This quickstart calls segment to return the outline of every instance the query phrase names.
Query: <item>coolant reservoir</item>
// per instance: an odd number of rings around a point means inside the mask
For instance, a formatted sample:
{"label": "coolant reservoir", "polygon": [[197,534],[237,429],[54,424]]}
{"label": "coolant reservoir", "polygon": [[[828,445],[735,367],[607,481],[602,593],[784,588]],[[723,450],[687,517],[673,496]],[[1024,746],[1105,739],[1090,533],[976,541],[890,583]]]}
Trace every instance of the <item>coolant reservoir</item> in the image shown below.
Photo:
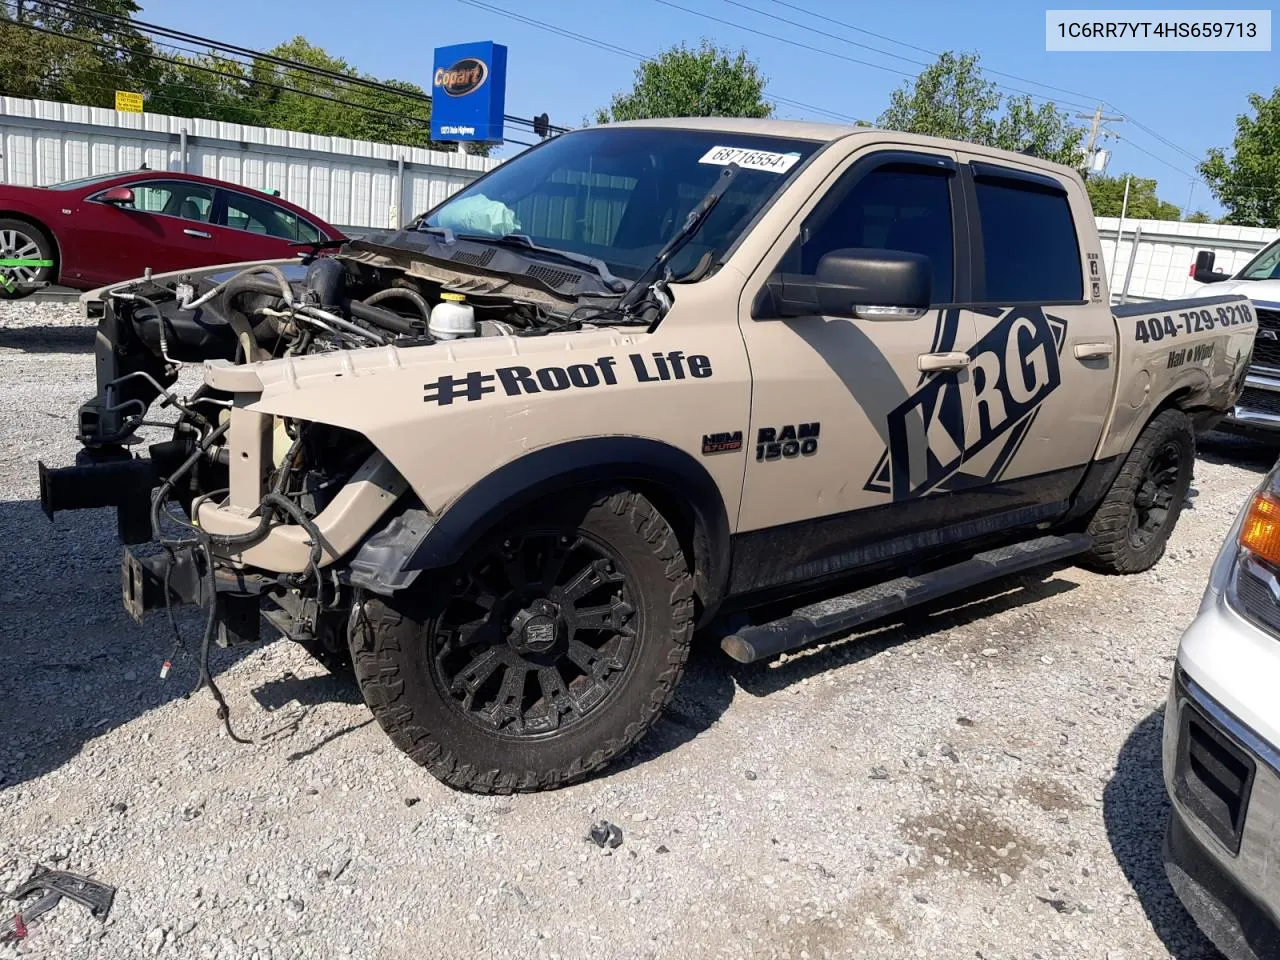
{"label": "coolant reservoir", "polygon": [[477,332],[473,306],[464,303],[464,295],[444,291],[441,295],[441,301],[431,310],[428,331],[431,335],[441,339],[451,339],[474,336]]}

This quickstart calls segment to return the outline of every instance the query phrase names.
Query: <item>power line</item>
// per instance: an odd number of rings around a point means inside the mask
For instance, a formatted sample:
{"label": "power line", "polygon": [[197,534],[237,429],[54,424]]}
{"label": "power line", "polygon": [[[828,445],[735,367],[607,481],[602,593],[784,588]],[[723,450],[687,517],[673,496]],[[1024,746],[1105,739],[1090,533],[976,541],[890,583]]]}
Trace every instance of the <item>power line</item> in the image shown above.
{"label": "power line", "polygon": [[[881,40],[936,57],[941,56],[938,52],[913,44],[897,40],[889,36],[871,31],[854,24],[808,10],[787,0],[770,0],[775,4],[797,11],[824,22],[840,26]],[[1127,113],[1114,103],[1107,101],[1101,101],[1107,106],[1121,114],[1122,118],[1164,145],[1196,163],[1201,159]],[[1100,98],[1066,88],[1059,87],[1029,78],[986,67],[979,67],[982,72],[1015,80],[1096,103]],[[725,2],[768,16],[774,16],[748,6],[738,0],[725,0]],[[915,62],[886,51],[878,51],[886,55]],[[1062,103],[1073,106],[1083,106],[1063,99]],[[1017,92],[1026,92],[998,84],[1006,89],[1013,89]],[[793,24],[803,29],[803,25],[797,23]],[[850,44],[854,42],[841,37]],[[1128,140],[1129,145],[1134,145],[1132,140]],[[867,45],[856,44],[871,49]]]}
{"label": "power line", "polygon": [[[430,127],[430,121],[401,113],[396,113],[361,104],[244,75],[231,74],[185,60],[178,60],[153,53],[136,51],[103,41],[55,31],[26,22],[10,22],[10,25],[52,36],[61,37],[115,52],[141,56],[147,59],[209,74],[231,81],[261,86],[279,91],[331,102],[346,107],[404,122]],[[11,0],[0,0],[4,5],[8,6]]]}
{"label": "power line", "polygon": [[[425,92],[404,89],[395,85],[356,75],[348,74],[236,45],[195,34],[112,14],[106,14],[67,0],[43,0],[43,2],[64,12],[71,11],[106,24],[125,25],[145,33],[201,45],[208,48],[213,59],[245,66],[252,66],[255,60],[342,83],[387,93],[409,100],[416,100],[430,104],[433,98]],[[211,54],[214,49],[249,58],[248,64]],[[504,120],[532,128],[534,123],[531,119],[505,114]],[[568,128],[551,126],[552,132],[566,132]]]}
{"label": "power line", "polygon": [[[887,51],[877,47],[855,41],[848,38],[832,35],[833,39],[886,56],[901,60],[922,68],[928,68],[932,64]],[[724,2],[736,7],[750,11],[759,15],[791,26],[801,30],[810,30],[811,28],[792,19],[776,15],[749,5],[738,0],[724,0]],[[994,86],[1013,93],[1023,94],[1035,100],[1050,102],[1046,97],[1032,92],[993,81]],[[838,20],[817,14],[810,14],[815,17],[835,24],[853,29],[860,29],[851,25]],[[1071,106],[1085,106],[1083,104],[1063,100],[1058,101]],[[998,72],[978,67],[979,73],[987,73],[998,74]],[[699,16],[709,17],[709,15],[696,11],[688,10]],[[656,2],[674,6],[665,0],[656,0]],[[784,40],[784,42],[795,44],[797,41]],[[740,29],[751,30],[747,27],[738,25]],[[1034,84],[1036,81],[1026,81]],[[941,54],[932,54],[936,57]]]}
{"label": "power line", "polygon": [[910,78],[914,75],[905,71],[827,50],[822,48],[763,31],[724,19],[675,3],[670,0],[653,0],[653,2],[705,19],[812,52],[820,53],[834,58]]}
{"label": "power line", "polygon": [[[546,22],[533,19],[503,8],[491,5],[480,0],[458,0],[456,1],[524,24],[531,27],[640,62],[651,62],[653,58],[603,40],[578,33]],[[859,118],[804,102],[770,94],[771,98],[775,101],[832,118],[855,123],[864,123]]]}
{"label": "power line", "polygon": [[[926,54],[936,58],[942,55],[938,52],[913,44],[897,40],[889,36],[871,31],[857,25],[811,11],[785,0],[771,0],[773,3],[805,14],[816,19],[833,24],[891,43]],[[1088,102],[1097,101],[1097,97],[1044,83],[1033,79],[1012,74],[986,67],[979,67],[981,72],[1004,77],[1080,98]],[[737,6],[746,6],[734,0],[724,0]],[[899,56],[885,51],[877,51],[889,56]]]}

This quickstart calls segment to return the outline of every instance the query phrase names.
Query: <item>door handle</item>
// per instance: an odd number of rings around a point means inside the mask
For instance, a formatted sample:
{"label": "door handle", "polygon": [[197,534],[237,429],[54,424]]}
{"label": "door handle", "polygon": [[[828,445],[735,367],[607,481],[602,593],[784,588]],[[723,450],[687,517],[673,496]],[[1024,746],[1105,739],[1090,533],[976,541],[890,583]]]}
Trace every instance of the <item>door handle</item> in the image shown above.
{"label": "door handle", "polygon": [[918,369],[922,372],[954,371],[967,368],[971,361],[970,355],[963,352],[938,352],[918,355]]}
{"label": "door handle", "polygon": [[1098,342],[1096,343],[1079,343],[1074,345],[1073,352],[1076,359],[1096,359],[1112,356],[1115,347],[1109,342]]}
{"label": "door handle", "polygon": [[211,239],[211,234],[207,232],[191,229],[184,229],[183,231],[185,235],[207,239]]}

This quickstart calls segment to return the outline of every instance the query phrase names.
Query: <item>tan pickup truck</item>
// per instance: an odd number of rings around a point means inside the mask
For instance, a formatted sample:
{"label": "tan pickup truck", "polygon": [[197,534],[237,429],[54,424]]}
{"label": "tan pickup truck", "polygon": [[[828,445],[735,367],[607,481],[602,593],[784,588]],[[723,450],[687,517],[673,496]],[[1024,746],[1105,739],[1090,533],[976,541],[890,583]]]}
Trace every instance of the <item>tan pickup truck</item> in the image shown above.
{"label": "tan pickup truck", "polygon": [[[206,645],[259,640],[261,619],[337,667],[348,652],[366,700],[394,743],[448,784],[485,792],[554,788],[599,770],[640,739],[671,698],[698,626],[737,661],[756,661],[991,578],[1068,557],[1116,574],[1144,570],[1159,560],[1191,484],[1195,437],[1233,406],[1249,364],[1257,317],[1243,295],[1111,308],[1090,205],[1075,171],[1026,156],[885,131],[793,122],[716,119],[631,122],[563,134],[511,160],[408,225],[290,264],[147,278],[99,296],[99,394],[81,409],[81,464],[41,471],[45,510],[116,505],[125,542],[160,539],[169,549],[149,556],[125,552],[125,602],[136,615],[171,602],[212,604]],[[134,457],[125,445],[155,398],[182,411],[173,437]],[[187,399],[169,389],[183,361],[206,360],[205,385]]]}

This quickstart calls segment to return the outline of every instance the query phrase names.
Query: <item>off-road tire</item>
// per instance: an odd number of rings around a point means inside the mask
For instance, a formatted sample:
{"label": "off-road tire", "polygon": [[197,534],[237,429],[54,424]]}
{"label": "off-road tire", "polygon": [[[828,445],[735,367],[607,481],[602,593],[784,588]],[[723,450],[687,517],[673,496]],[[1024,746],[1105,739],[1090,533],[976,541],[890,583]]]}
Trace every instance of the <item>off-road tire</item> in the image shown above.
{"label": "off-road tire", "polygon": [[[4,240],[6,236],[17,235],[36,245],[37,253],[30,255],[40,259],[55,260],[55,246],[46,232],[33,224],[23,220],[0,218],[0,258],[5,258],[8,254]],[[36,288],[30,287],[21,287],[10,293],[4,286],[0,284],[0,300],[17,300],[34,293]],[[51,282],[55,280],[55,267],[41,267],[32,279],[40,282]],[[19,241],[19,246],[29,246]],[[12,271],[8,274],[12,279]]]}
{"label": "off-road tire", "polygon": [[[432,675],[433,615],[455,584],[453,572],[396,599],[369,598],[353,612],[349,638],[357,682],[377,721],[400,749],[448,786],[480,793],[506,793],[552,789],[579,781],[621,756],[641,739],[669,702],[686,663],[694,621],[693,578],[676,534],[651,502],[634,491],[615,489],[548,506],[505,523],[491,543],[534,527],[579,530],[610,546],[628,570],[626,582],[641,624],[626,668],[613,692],[575,724],[534,741],[505,738],[482,728],[448,700]],[[457,570],[468,569],[465,557]]]}
{"label": "off-road tire", "polygon": [[[1082,558],[1084,565],[1103,573],[1130,574],[1144,571],[1155,565],[1163,555],[1169,537],[1183,508],[1192,479],[1195,453],[1195,437],[1190,420],[1180,410],[1170,409],[1162,412],[1148,423],[1129,452],[1111,487],[1090,518],[1086,531],[1093,539],[1095,545]],[[1134,532],[1139,500],[1153,463],[1163,450],[1176,457],[1177,470],[1167,511],[1159,527],[1145,544],[1135,541]]]}

